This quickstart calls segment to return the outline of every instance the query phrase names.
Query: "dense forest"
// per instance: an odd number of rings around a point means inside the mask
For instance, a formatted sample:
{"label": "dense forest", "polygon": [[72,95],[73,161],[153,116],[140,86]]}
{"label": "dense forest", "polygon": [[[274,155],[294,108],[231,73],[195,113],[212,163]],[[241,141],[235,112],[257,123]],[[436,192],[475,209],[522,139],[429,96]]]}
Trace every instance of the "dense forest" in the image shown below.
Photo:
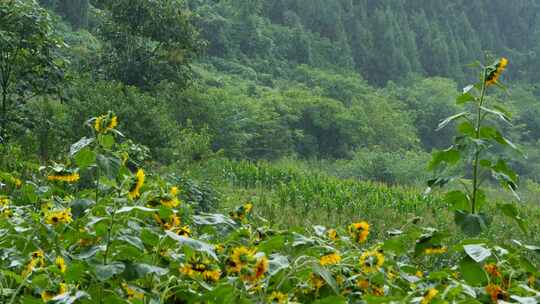
{"label": "dense forest", "polygon": [[[268,159],[295,157],[306,159],[341,159],[356,160],[356,165],[370,163],[372,168],[352,169],[346,174],[392,182],[399,178],[400,172],[418,168],[432,149],[441,148],[451,139],[453,131],[434,132],[436,123],[455,111],[454,97],[460,86],[466,85],[466,75],[474,79],[470,64],[490,54],[504,54],[511,58],[512,69],[504,77],[515,84],[505,105],[516,111],[514,139],[524,144],[529,156],[535,160],[540,130],[539,110],[535,80],[537,67],[537,5],[532,1],[504,2],[494,1],[460,2],[432,1],[427,5],[421,1],[318,1],[308,4],[298,1],[190,1],[180,4],[175,1],[165,1],[157,7],[148,7],[144,1],[82,1],[41,1],[42,5],[56,12],[49,34],[63,39],[64,47],[52,50],[55,61],[63,59],[65,84],[60,94],[62,102],[47,101],[26,106],[23,111],[36,112],[23,122],[10,124],[27,149],[40,152],[42,159],[54,158],[62,145],[84,135],[77,124],[92,114],[113,110],[129,122],[122,130],[137,142],[152,148],[151,154],[162,162],[186,162],[207,157],[217,152],[233,158]],[[535,179],[535,167],[519,165],[521,173]],[[410,165],[399,169],[391,163],[404,159]],[[377,166],[386,166],[390,172],[376,175]],[[168,14],[172,5],[179,15]],[[32,126],[41,132],[25,132]]]}
{"label": "dense forest", "polygon": [[0,303],[400,303],[538,303],[540,297],[538,196],[540,189],[540,3],[535,0],[428,0],[0,0]]}

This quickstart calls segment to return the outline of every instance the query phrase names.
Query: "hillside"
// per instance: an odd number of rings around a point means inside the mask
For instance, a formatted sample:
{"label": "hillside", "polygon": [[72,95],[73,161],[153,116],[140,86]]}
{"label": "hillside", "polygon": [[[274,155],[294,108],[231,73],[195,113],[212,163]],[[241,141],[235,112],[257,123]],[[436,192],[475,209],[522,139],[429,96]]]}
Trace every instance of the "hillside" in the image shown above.
{"label": "hillside", "polygon": [[540,191],[540,95],[538,88],[540,7],[535,0],[503,1],[327,0],[1,0],[0,5],[0,303],[114,304],[237,303],[351,303],[538,303],[540,299],[540,225],[538,203]]}

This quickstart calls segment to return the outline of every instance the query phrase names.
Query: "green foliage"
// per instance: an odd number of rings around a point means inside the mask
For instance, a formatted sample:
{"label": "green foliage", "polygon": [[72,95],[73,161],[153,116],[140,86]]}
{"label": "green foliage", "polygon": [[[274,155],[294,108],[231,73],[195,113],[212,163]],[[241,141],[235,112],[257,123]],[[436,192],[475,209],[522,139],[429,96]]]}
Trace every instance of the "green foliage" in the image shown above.
{"label": "green foliage", "polygon": [[49,14],[32,0],[10,0],[0,2],[0,96],[1,100],[0,109],[0,142],[7,142],[10,131],[15,125],[19,127],[28,124],[29,117],[24,114],[23,106],[28,100],[37,96],[44,96],[58,92],[58,86],[64,78],[62,67],[63,59],[57,56],[58,50],[62,45],[61,40],[53,34],[53,22]]}
{"label": "green foliage", "polygon": [[307,64],[320,68],[336,68],[358,71],[373,84],[381,86],[390,80],[403,80],[411,73],[427,76],[450,77],[461,82],[468,80],[466,64],[472,61],[484,50],[499,52],[510,52],[519,66],[528,67],[519,72],[510,72],[513,78],[534,82],[534,71],[538,66],[537,52],[530,53],[531,49],[538,48],[538,18],[535,14],[539,7],[531,0],[511,4],[501,1],[490,3],[479,2],[471,5],[467,2],[459,1],[449,6],[447,1],[436,0],[430,2],[398,0],[389,2],[355,1],[294,0],[290,1],[276,0],[263,1],[262,5],[256,1],[241,2],[235,5],[230,1],[192,0],[189,6],[202,17],[198,23],[203,38],[210,42],[208,55],[239,60],[261,72],[286,75],[287,62]]}
{"label": "green foliage", "polygon": [[195,28],[191,24],[188,12],[178,1],[170,0],[156,2],[143,0],[137,1],[120,1],[98,0],[95,5],[103,10],[98,33],[105,43],[105,49],[102,54],[102,63],[107,72],[104,76],[121,81],[125,84],[147,89],[152,87],[164,80],[172,81],[185,86],[190,77],[189,64],[200,47]]}
{"label": "green foliage", "polygon": [[[516,240],[502,246],[486,238],[452,241],[446,231],[420,226],[416,217],[397,227],[386,229],[371,221],[366,212],[355,212],[350,204],[345,208],[355,219],[335,226],[308,225],[301,229],[276,229],[260,216],[261,203],[249,202],[239,205],[238,201],[228,215],[208,212],[217,206],[210,204],[204,213],[196,210],[215,199],[212,190],[178,177],[165,178],[151,170],[132,166],[139,161],[134,154],[126,155],[126,150],[135,150],[117,129],[119,120],[112,111],[87,121],[91,134],[72,145],[62,162],[45,167],[5,172],[7,167],[0,167],[0,232],[0,288],[0,301],[7,303],[36,303],[56,301],[70,303],[143,303],[147,301],[230,303],[339,303],[405,301],[468,301],[496,299],[499,295],[535,301],[539,293],[537,260],[529,257],[538,253],[538,247]],[[281,170],[265,163],[225,162],[227,178],[237,184],[260,185],[279,192],[295,193],[300,201],[311,202],[309,209],[319,209],[318,199],[334,200],[338,209],[341,202],[367,200],[363,204],[381,209],[392,204],[394,199],[404,202],[414,199],[412,192],[377,184],[337,179],[291,170]],[[505,284],[511,278],[514,285]]]}

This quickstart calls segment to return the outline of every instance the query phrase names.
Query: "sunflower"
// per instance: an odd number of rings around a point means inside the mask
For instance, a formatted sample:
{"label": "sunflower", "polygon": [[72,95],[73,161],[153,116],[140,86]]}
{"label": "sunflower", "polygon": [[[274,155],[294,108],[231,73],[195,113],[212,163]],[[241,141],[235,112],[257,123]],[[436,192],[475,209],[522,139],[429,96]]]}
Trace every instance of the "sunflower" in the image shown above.
{"label": "sunflower", "polygon": [[221,276],[221,271],[218,266],[211,264],[207,258],[198,257],[194,257],[189,260],[189,262],[183,264],[179,270],[183,274],[193,279],[201,279],[207,282],[218,282]]}
{"label": "sunflower", "polygon": [[350,225],[349,226],[349,233],[354,242],[362,243],[366,241],[369,234],[369,230],[370,226],[367,222],[363,221],[362,222],[354,223]]}
{"label": "sunflower", "polygon": [[60,256],[55,259],[55,264],[60,271],[61,273],[65,273],[65,272],[67,268],[65,262],[65,261],[62,256],[61,258]]}
{"label": "sunflower", "polygon": [[503,57],[493,66],[489,66],[485,80],[487,85],[492,85],[497,83],[498,79],[508,64],[508,59]]}
{"label": "sunflower", "polygon": [[10,208],[6,207],[3,207],[0,213],[1,216],[4,217],[9,218],[13,217],[13,212]]}
{"label": "sunflower", "polygon": [[166,207],[170,208],[174,208],[178,206],[180,204],[180,200],[177,197],[178,192],[178,188],[176,187],[172,187],[167,195],[163,195],[165,196],[159,198],[161,204]]}
{"label": "sunflower", "polygon": [[367,251],[362,254],[360,258],[360,264],[363,272],[365,273],[369,273],[377,271],[381,268],[384,262],[384,255],[378,250],[373,250],[371,251]]}
{"label": "sunflower", "polygon": [[309,282],[311,287],[312,287],[317,293],[321,287],[322,288],[325,284],[325,283],[324,279],[319,275],[311,272]]}
{"label": "sunflower", "polygon": [[115,128],[118,124],[118,119],[116,115],[115,115],[111,112],[108,113],[97,117],[96,118],[94,122],[94,128],[97,133],[106,133],[111,130]]}
{"label": "sunflower", "polygon": [[169,215],[168,219],[164,219],[158,214],[160,213],[155,213],[154,216],[155,221],[165,230],[172,230],[177,229],[181,225],[181,221],[179,217],[175,214]]}
{"label": "sunflower", "polygon": [[53,292],[49,290],[46,290],[44,291],[40,294],[42,299],[44,303],[51,301],[51,300],[59,295],[63,294],[67,292],[67,288],[66,284],[62,283],[60,283],[58,288],[56,292]]}
{"label": "sunflower", "polygon": [[80,178],[80,176],[78,173],[74,172],[73,173],[68,171],[63,171],[50,175],[46,178],[50,181],[58,181],[62,182],[71,183],[77,182]]}
{"label": "sunflower", "polygon": [[22,274],[24,276],[26,276],[33,272],[36,267],[38,266],[41,268],[45,266],[44,253],[41,249],[31,253],[30,258],[30,260]]}
{"label": "sunflower", "polygon": [[233,219],[238,221],[242,221],[251,213],[253,208],[253,204],[249,202],[248,202],[232,211],[229,214]]}
{"label": "sunflower", "polygon": [[433,255],[446,253],[448,250],[446,246],[437,246],[435,247],[430,247],[425,249],[424,252],[427,255]]}
{"label": "sunflower", "polygon": [[181,227],[180,226],[177,230],[176,228],[175,231],[178,235],[186,237],[190,237],[191,235],[191,231],[189,227],[190,226],[185,225]]}
{"label": "sunflower", "polygon": [[225,249],[223,244],[218,244],[214,245],[214,251],[218,254],[219,254],[223,253]]}
{"label": "sunflower", "polygon": [[45,215],[45,222],[48,224],[52,225],[56,225],[62,223],[68,223],[72,222],[71,208],[66,208],[68,209],[65,209],[54,211],[47,212]]}
{"label": "sunflower", "polygon": [[256,249],[249,249],[243,246],[240,247],[237,247],[233,249],[231,256],[229,258],[229,272],[240,273],[243,268],[251,263],[255,260],[255,255]]}
{"label": "sunflower", "polygon": [[135,179],[131,186],[129,191],[128,196],[131,199],[135,199],[139,197],[140,195],[140,191],[144,183],[145,179],[145,174],[143,169],[139,169],[136,173]]}
{"label": "sunflower", "polygon": [[423,304],[427,304],[431,302],[437,295],[439,292],[438,290],[434,288],[430,288],[424,295],[420,303]]}
{"label": "sunflower", "polygon": [[335,241],[338,239],[338,234],[336,230],[334,229],[330,229],[327,231],[327,235],[330,240]]}
{"label": "sunflower", "polygon": [[4,196],[0,195],[0,207],[3,207],[9,205],[10,201],[10,199],[6,196]]}
{"label": "sunflower", "polygon": [[240,277],[244,280],[252,282],[256,282],[262,279],[267,271],[269,266],[269,262],[266,256],[262,256],[258,258],[254,268],[249,275],[244,275]]}
{"label": "sunflower", "polygon": [[208,282],[218,282],[221,276],[221,271],[217,269],[213,269],[215,270],[208,270],[203,272],[202,275],[203,279]]}
{"label": "sunflower", "polygon": [[269,303],[275,303],[282,304],[287,303],[288,300],[288,296],[287,295],[277,291],[273,291],[267,299]]}
{"label": "sunflower", "polygon": [[326,255],[325,255],[320,258],[319,262],[321,266],[333,265],[338,264],[341,260],[341,255],[340,257],[339,253],[331,253]]}
{"label": "sunflower", "polygon": [[140,291],[139,291],[133,287],[129,286],[128,284],[124,282],[121,285],[124,290],[128,300],[139,299],[137,300],[142,300],[144,297],[144,293]]}

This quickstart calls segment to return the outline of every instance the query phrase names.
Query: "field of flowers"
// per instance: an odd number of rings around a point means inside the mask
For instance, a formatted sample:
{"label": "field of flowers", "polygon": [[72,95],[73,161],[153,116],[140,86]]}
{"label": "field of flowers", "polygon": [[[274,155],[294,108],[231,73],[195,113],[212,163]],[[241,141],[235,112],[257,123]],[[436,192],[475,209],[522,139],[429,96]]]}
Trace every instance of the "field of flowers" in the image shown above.
{"label": "field of flowers", "polygon": [[[540,282],[537,209],[487,200],[480,167],[490,170],[495,178],[516,197],[517,177],[502,158],[490,160],[487,152],[496,144],[518,149],[495,128],[483,125],[483,117],[489,114],[507,119],[502,110],[485,109],[484,96],[488,85],[495,85],[507,62],[504,58],[484,69],[482,82],[477,88],[481,95],[474,97],[469,86],[457,102],[476,101],[477,119],[474,127],[469,112],[459,113],[442,122],[441,128],[454,120],[463,119],[455,145],[446,150],[435,152],[430,167],[451,166],[463,161],[472,164],[473,171],[469,184],[462,181],[464,191],[452,189],[442,196],[419,192],[415,189],[349,180],[276,168],[264,163],[222,161],[208,166],[221,183],[221,195],[211,186],[177,174],[159,174],[146,159],[146,150],[126,139],[117,129],[120,119],[112,112],[90,119],[86,124],[92,134],[71,145],[62,162],[44,166],[23,159],[15,149],[6,148],[0,158],[0,239],[0,303],[24,303],[392,303],[538,303],[540,299]],[[436,172],[439,176],[428,183],[432,188],[452,182],[443,168]]]}
{"label": "field of flowers", "polygon": [[[182,178],[156,175],[137,161],[138,147],[121,141],[123,135],[115,129],[119,120],[112,112],[87,122],[95,136],[83,138],[72,146],[63,163],[45,167],[24,163],[10,163],[12,171],[1,173],[2,184],[0,234],[0,302],[5,303],[339,303],[537,303],[540,298],[537,258],[540,248],[517,240],[502,244],[478,237],[450,243],[448,232],[419,225],[416,217],[383,233],[384,237],[376,239],[372,236],[373,220],[357,211],[356,220],[329,227],[320,225],[282,230],[253,217],[258,207],[254,202],[238,202],[238,206],[225,214],[207,212],[214,203],[208,189]],[[341,197],[344,186],[318,184],[307,178],[304,183],[329,194],[320,197]],[[372,187],[372,194],[359,187],[345,197],[384,195],[384,188]],[[248,183],[248,179],[237,173],[250,170],[237,170],[236,183]],[[407,202],[409,193],[401,192],[399,200]],[[396,190],[387,188],[387,195],[391,198]],[[280,193],[282,200],[295,200]],[[350,206],[344,205],[338,209],[344,212]],[[275,183],[258,178],[268,185]]]}

